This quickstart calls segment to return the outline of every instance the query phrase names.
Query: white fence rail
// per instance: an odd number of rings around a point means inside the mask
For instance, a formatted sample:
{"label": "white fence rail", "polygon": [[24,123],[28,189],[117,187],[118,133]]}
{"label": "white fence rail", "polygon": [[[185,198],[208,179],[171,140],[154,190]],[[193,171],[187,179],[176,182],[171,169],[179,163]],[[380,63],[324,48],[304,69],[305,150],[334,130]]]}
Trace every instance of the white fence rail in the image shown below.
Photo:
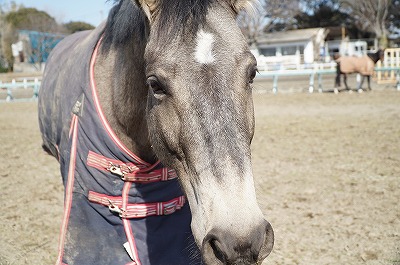
{"label": "white fence rail", "polygon": [[[0,98],[0,102],[7,102],[28,101],[37,100],[38,95],[41,83],[41,79],[37,77],[33,78],[22,78],[14,79],[10,82],[4,83],[0,81],[0,91],[2,98]],[[21,96],[16,96],[16,94],[21,94]]]}
{"label": "white fence rail", "polygon": [[[273,82],[273,90],[272,88],[273,93],[278,93],[278,80],[280,77],[299,76],[309,76],[309,93],[313,93],[315,89],[315,77],[317,77],[318,83],[318,91],[323,93],[322,80],[322,76],[329,74],[336,74],[336,69],[317,69],[313,68],[315,69],[294,70],[265,71],[261,71],[257,76],[259,78],[272,78]],[[392,71],[395,73],[397,82],[396,85],[397,90],[400,91],[400,67],[375,67],[375,71],[379,73],[386,71]]]}
{"label": "white fence rail", "polygon": [[[34,77],[36,78],[22,78],[14,79],[8,83],[2,83],[0,80],[0,94],[3,98],[0,97],[0,103],[5,102],[9,102],[28,101],[37,100],[42,78]],[[314,69],[292,70],[264,71],[260,71],[256,78],[272,78],[273,82],[273,92],[278,93],[278,81],[280,77],[299,76],[309,76],[309,92],[313,93],[316,87],[315,84],[315,78],[317,78],[317,87],[319,92],[323,92],[322,81],[322,76],[329,74],[331,75],[336,73],[335,69],[330,69],[312,68]],[[399,92],[400,90],[400,67],[376,67],[375,70],[377,73],[390,71],[394,72],[396,77],[396,87]],[[18,97],[15,96],[16,92],[27,92],[25,93],[19,93],[24,96]],[[25,96],[29,94],[29,97]]]}

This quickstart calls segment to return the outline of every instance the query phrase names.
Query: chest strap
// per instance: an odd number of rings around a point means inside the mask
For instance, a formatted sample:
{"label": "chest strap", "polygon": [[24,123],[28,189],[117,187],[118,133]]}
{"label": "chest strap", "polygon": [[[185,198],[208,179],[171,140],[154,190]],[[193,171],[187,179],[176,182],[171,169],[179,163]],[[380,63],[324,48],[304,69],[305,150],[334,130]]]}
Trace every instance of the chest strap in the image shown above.
{"label": "chest strap", "polygon": [[168,215],[173,213],[177,210],[182,208],[186,201],[185,196],[180,196],[168,201],[164,202],[145,203],[135,204],[127,204],[126,209],[122,208],[123,198],[118,196],[110,196],[103,194],[97,193],[89,190],[88,200],[91,202],[103,205],[108,207],[110,211],[117,214],[122,218],[128,219],[133,218],[142,218],[151,216]]}
{"label": "chest strap", "polygon": [[90,151],[87,158],[87,165],[101,170],[110,172],[115,175],[119,176],[122,180],[131,182],[140,183],[150,183],[155,182],[172,180],[177,178],[176,172],[172,169],[164,168],[154,169],[150,171],[146,170],[146,168],[138,166],[132,163],[125,163],[118,160],[108,158],[94,152]]}

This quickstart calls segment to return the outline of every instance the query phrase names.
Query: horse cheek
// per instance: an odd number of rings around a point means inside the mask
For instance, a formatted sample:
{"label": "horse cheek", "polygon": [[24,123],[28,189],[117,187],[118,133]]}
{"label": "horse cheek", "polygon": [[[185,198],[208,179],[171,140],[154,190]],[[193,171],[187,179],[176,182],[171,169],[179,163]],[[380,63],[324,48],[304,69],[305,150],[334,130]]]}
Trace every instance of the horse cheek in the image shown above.
{"label": "horse cheek", "polygon": [[180,128],[180,124],[179,119],[174,110],[167,103],[165,104],[163,103],[154,105],[148,112],[149,129],[149,133],[150,141],[152,145],[153,149],[159,160],[166,166],[173,168],[175,168],[177,160],[180,160],[181,154],[179,143]]}

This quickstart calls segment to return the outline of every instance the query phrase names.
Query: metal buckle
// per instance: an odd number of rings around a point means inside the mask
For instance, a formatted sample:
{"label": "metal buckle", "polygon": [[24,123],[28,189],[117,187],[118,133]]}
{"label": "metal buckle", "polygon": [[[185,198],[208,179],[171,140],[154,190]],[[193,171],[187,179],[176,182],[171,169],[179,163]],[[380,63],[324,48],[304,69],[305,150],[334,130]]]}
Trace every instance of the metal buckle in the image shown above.
{"label": "metal buckle", "polygon": [[165,215],[169,215],[175,212],[177,208],[176,205],[173,205],[169,207],[164,207],[163,214]]}
{"label": "metal buckle", "polygon": [[125,175],[127,173],[132,173],[133,171],[131,167],[127,166],[124,167],[124,168],[126,167],[126,170],[121,167],[123,166],[114,164],[111,161],[107,170],[108,170],[113,174],[114,174],[118,176],[123,180],[125,181],[126,180]]}
{"label": "metal buckle", "polygon": [[120,208],[116,205],[109,199],[108,200],[109,203],[108,207],[110,211],[117,214],[121,217],[122,217],[122,216],[125,211],[124,209]]}
{"label": "metal buckle", "polygon": [[108,169],[111,173],[119,176],[122,177],[126,174],[124,173],[119,165],[115,165],[111,163],[110,162],[110,167],[109,165]]}

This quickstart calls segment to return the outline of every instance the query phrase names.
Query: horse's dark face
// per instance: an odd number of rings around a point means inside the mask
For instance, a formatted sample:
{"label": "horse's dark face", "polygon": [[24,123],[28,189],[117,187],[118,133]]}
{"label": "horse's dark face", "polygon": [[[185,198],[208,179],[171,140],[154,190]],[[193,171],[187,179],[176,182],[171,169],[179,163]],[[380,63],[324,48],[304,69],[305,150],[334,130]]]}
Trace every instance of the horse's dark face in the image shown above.
{"label": "horse's dark face", "polygon": [[373,53],[369,53],[367,54],[373,61],[375,63],[380,60],[383,64],[384,60],[384,57],[385,51],[381,49],[380,48],[377,52]]}
{"label": "horse's dark face", "polygon": [[207,264],[258,264],[272,251],[273,233],[271,226],[264,218],[257,204],[252,174],[250,146],[254,131],[254,117],[251,84],[256,73],[256,60],[250,52],[245,40],[236,24],[236,11],[249,1],[227,1],[202,1],[209,2],[204,19],[194,30],[182,30],[175,36],[156,31],[160,26],[158,1],[150,1],[142,4],[150,22],[150,34],[145,53],[147,82],[149,87],[147,117],[151,143],[156,154],[164,164],[175,169],[179,176],[181,184],[188,198],[192,213],[192,229],[196,242],[201,249],[203,257]]}

